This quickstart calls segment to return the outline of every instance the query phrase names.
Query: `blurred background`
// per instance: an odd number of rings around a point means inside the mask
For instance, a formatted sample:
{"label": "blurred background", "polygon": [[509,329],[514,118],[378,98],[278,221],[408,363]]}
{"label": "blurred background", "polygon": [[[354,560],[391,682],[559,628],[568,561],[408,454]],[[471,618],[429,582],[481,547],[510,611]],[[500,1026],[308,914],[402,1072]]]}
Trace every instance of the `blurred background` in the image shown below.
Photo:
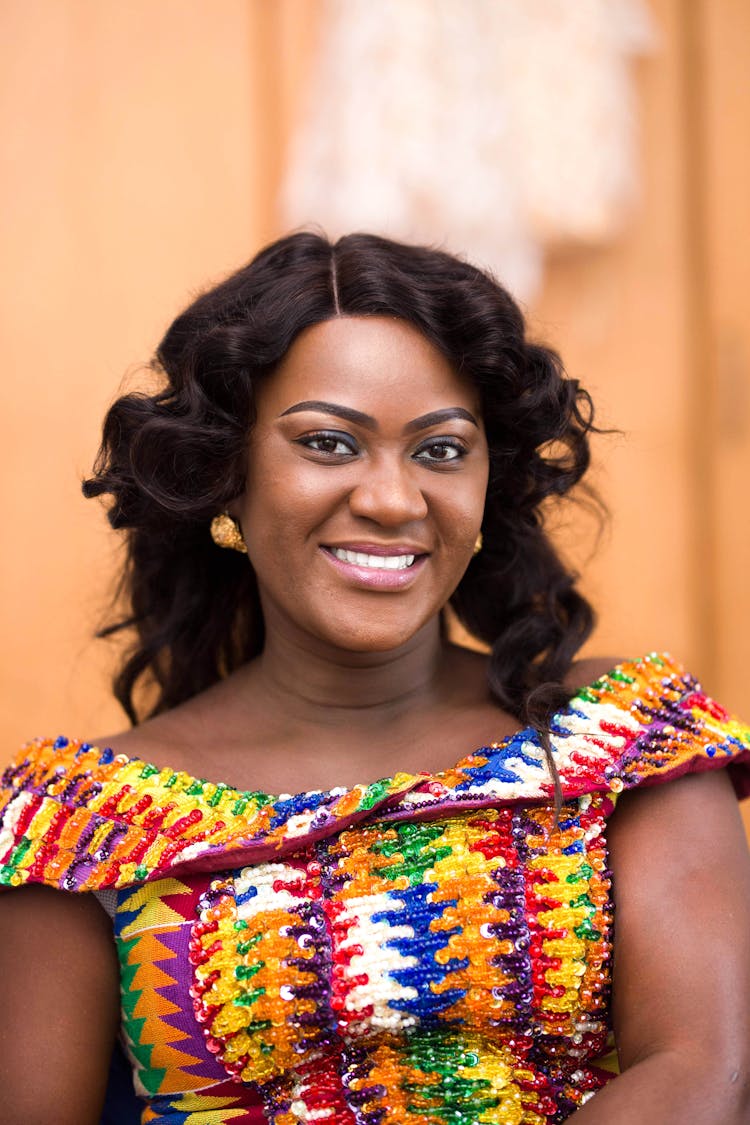
{"label": "blurred background", "polygon": [[107,687],[117,653],[92,635],[106,616],[119,554],[101,506],[81,499],[80,483],[95,457],[103,413],[123,382],[146,363],[169,321],[196,292],[248,260],[264,243],[296,226],[317,224],[333,235],[357,228],[442,244],[494,270],[524,304],[534,336],[560,350],[569,372],[592,391],[600,423],[619,432],[597,439],[593,477],[612,514],[602,536],[586,512],[571,506],[557,531],[601,617],[590,651],[622,657],[665,648],[687,664],[725,705],[750,717],[750,127],[750,6],[746,0],[379,0],[1,0],[0,19],[2,412],[2,711],[3,757],[33,735],[103,736],[125,725]]}

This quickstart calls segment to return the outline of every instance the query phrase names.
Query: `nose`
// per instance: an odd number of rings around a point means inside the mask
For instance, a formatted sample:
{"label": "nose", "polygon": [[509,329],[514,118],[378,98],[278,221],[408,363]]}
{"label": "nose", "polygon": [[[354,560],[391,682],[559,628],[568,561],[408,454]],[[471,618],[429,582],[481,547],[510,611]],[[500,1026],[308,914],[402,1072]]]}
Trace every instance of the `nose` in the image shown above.
{"label": "nose", "polygon": [[362,466],[362,476],[349,497],[349,507],[353,515],[370,520],[384,526],[395,527],[426,518],[428,506],[415,475],[414,467],[404,463],[398,458],[383,457],[373,460]]}

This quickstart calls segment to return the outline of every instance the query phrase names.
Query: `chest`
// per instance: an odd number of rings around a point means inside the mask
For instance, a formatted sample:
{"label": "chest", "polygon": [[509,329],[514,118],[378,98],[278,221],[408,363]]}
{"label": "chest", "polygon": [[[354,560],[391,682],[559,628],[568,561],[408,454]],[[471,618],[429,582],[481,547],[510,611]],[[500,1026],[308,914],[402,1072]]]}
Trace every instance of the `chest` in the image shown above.
{"label": "chest", "polygon": [[[519,721],[489,700],[472,697],[459,703],[448,701],[425,712],[414,709],[397,722],[379,722],[363,729],[355,720],[322,727],[288,716],[279,708],[268,709],[259,698],[254,704],[252,725],[243,711],[241,716],[205,714],[197,724],[187,712],[161,719],[162,736],[151,738],[137,728],[129,734],[128,752],[148,761],[165,762],[197,778],[207,774],[225,779],[235,788],[273,793],[293,793],[353,786],[401,772],[438,774],[451,768],[471,750],[504,741],[519,730]],[[170,737],[162,742],[165,727]]]}
{"label": "chest", "polygon": [[141,1092],[165,1094],[232,1078],[271,1092],[292,1073],[337,1054],[360,1058],[359,1068],[391,1066],[393,1082],[403,1080],[403,1050],[411,1052],[409,1066],[434,1077],[430,1056],[447,1037],[461,1037],[478,1066],[487,1052],[530,1050],[554,1058],[565,1052],[572,1066],[600,1053],[607,1034],[611,913],[603,812],[588,796],[564,808],[557,828],[549,807],[485,809],[433,821],[366,822],[282,859],[215,874],[166,879],[118,894],[115,927],[121,965],[124,1028]]}

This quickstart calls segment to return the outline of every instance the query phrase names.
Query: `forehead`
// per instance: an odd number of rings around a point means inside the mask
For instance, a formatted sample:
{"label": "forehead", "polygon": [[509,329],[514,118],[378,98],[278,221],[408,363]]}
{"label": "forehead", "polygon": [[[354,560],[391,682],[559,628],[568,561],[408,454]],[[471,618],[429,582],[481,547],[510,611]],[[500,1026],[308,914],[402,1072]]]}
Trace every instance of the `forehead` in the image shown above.
{"label": "forehead", "polygon": [[478,409],[478,394],[468,377],[458,374],[448,359],[410,323],[396,318],[368,316],[335,318],[310,327],[299,335],[271,377],[259,390],[257,405],[259,414],[280,414],[298,401],[321,400],[358,409],[379,418],[394,416],[407,420],[436,409],[458,405],[474,411]]}

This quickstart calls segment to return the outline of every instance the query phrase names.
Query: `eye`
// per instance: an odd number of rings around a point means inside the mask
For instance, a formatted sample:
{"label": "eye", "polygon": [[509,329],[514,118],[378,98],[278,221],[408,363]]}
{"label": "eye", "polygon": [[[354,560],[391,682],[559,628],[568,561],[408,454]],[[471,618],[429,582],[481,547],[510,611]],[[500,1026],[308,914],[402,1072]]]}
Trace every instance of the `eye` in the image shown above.
{"label": "eye", "polygon": [[350,435],[335,431],[319,431],[308,434],[296,439],[296,443],[324,457],[339,458],[358,453],[356,444]]}
{"label": "eye", "polygon": [[436,438],[425,442],[417,449],[413,456],[417,459],[428,464],[439,465],[446,465],[458,462],[466,456],[467,450],[463,443],[456,439]]}

